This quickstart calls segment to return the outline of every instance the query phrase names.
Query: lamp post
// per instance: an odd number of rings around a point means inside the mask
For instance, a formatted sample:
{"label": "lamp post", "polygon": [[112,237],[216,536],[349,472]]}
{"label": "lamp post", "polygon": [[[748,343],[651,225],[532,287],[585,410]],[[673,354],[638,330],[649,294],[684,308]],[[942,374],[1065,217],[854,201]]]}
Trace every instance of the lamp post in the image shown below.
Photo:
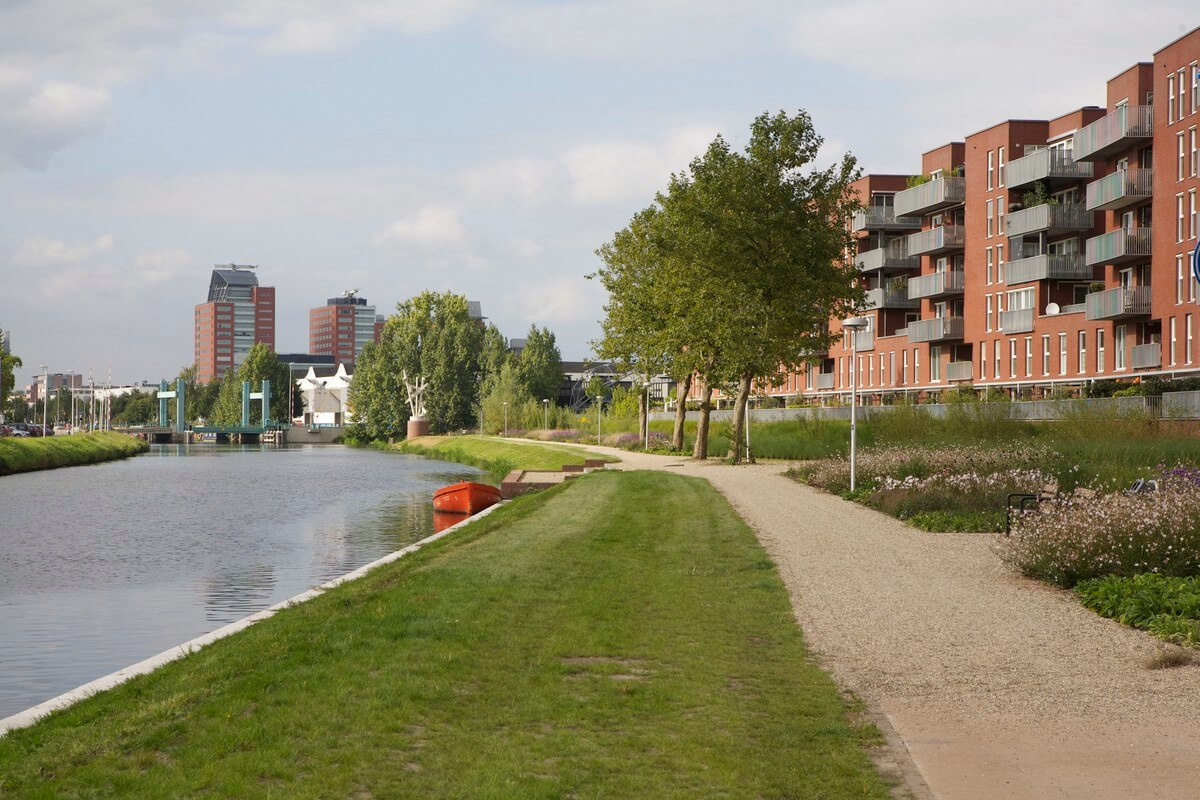
{"label": "lamp post", "polygon": [[850,443],[850,492],[854,491],[856,487],[856,418],[857,396],[857,357],[856,336],[858,332],[864,329],[869,325],[869,321],[863,317],[853,317],[843,321],[843,328],[850,330],[851,346],[851,364],[850,368],[851,388]]}
{"label": "lamp post", "polygon": [[548,431],[548,407],[549,399],[543,398],[544,416],[544,429]]}
{"label": "lamp post", "polygon": [[68,378],[67,382],[70,393],[70,407],[68,425],[70,434],[74,432],[74,416],[75,398],[73,378],[74,374],[74,370],[68,370],[67,374]]}
{"label": "lamp post", "polygon": [[49,381],[47,368],[47,364],[40,364],[41,368],[44,374],[44,386],[43,409],[43,439],[46,435],[47,431],[48,400],[49,390]]}
{"label": "lamp post", "polygon": [[507,437],[508,425],[508,401],[503,402],[504,414],[504,436]]}

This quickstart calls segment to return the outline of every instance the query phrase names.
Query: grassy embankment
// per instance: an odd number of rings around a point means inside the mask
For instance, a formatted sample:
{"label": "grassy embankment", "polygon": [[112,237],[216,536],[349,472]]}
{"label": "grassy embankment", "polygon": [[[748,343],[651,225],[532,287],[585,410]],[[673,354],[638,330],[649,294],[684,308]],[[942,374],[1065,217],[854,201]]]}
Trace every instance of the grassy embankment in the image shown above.
{"label": "grassy embankment", "polygon": [[106,432],[40,438],[6,437],[0,438],[0,475],[70,466],[90,464],[129,457],[148,450],[147,442],[126,435]]}
{"label": "grassy embankment", "polygon": [[514,502],[447,539],[159,669],[0,739],[0,795],[16,797],[470,797],[515,798],[606,797],[774,797],[885,798],[887,789],[868,761],[866,747],[878,740],[872,728],[854,726],[832,681],[809,661],[782,582],[752,533],[707,482],[664,473],[598,473]]}
{"label": "grassy embankment", "polygon": [[560,471],[564,465],[582,464],[588,458],[616,461],[610,456],[582,451],[577,448],[507,440],[501,437],[465,435],[461,436],[429,436],[396,443],[390,447],[409,454],[423,455],[479,467],[487,471],[492,479],[498,483],[513,469]]}

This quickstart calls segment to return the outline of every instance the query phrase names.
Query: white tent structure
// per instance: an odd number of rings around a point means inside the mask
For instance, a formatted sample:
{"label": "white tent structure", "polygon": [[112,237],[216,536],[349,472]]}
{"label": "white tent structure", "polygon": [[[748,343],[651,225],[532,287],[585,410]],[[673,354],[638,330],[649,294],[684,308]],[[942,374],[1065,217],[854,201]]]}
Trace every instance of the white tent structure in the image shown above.
{"label": "white tent structure", "polygon": [[335,375],[324,377],[317,377],[311,366],[304,378],[298,379],[296,383],[302,395],[304,407],[303,425],[340,426],[351,423],[352,416],[349,410],[349,389],[353,376],[346,373],[344,365],[340,364]]}

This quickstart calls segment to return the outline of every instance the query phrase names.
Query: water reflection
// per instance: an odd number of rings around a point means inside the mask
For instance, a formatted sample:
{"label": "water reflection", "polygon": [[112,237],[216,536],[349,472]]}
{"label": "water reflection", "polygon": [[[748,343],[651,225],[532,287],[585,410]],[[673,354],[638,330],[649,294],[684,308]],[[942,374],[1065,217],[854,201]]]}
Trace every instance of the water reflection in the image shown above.
{"label": "water reflection", "polygon": [[0,478],[0,718],[274,604],[377,559],[433,531],[432,489],[480,473],[472,468],[401,455],[337,447],[272,447],[200,444],[155,446],[148,455],[109,464]]}

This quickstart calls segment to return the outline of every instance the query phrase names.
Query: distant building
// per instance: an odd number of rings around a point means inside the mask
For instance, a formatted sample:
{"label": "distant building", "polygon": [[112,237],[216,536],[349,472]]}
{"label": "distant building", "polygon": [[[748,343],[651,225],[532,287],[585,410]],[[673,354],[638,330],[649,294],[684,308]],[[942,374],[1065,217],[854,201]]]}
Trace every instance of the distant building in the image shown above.
{"label": "distant building", "polygon": [[311,367],[304,377],[296,381],[303,401],[303,424],[311,426],[341,426],[352,422],[352,416],[349,412],[349,389],[353,377],[346,372],[344,365],[339,364],[335,373],[329,376],[319,377]]}
{"label": "distant building", "polygon": [[26,401],[31,404],[39,402],[46,397],[54,398],[57,392],[63,389],[81,389],[83,384],[83,375],[71,373],[49,373],[35,376],[35,382],[25,387]]}
{"label": "distant building", "polygon": [[207,302],[195,306],[194,340],[197,381],[203,383],[221,379],[230,368],[241,366],[253,344],[262,342],[273,350],[275,345],[275,287],[261,287],[252,266],[230,264],[217,266],[212,272]]}
{"label": "distant building", "polygon": [[318,377],[330,376],[336,373],[337,363],[332,355],[326,355],[303,353],[278,353],[277,358],[283,363],[288,364],[291,371],[291,378],[295,380],[303,377],[312,369]]}
{"label": "distant building", "polygon": [[357,290],[351,290],[338,297],[328,299],[326,305],[310,309],[309,316],[309,351],[314,355],[331,356],[335,364],[345,364],[352,367],[363,347],[370,342],[378,342],[382,333],[384,318],[376,314],[376,309],[363,298],[357,296]]}
{"label": "distant building", "polygon": [[6,330],[0,330],[0,353],[8,355],[11,352],[10,347],[11,332]]}

